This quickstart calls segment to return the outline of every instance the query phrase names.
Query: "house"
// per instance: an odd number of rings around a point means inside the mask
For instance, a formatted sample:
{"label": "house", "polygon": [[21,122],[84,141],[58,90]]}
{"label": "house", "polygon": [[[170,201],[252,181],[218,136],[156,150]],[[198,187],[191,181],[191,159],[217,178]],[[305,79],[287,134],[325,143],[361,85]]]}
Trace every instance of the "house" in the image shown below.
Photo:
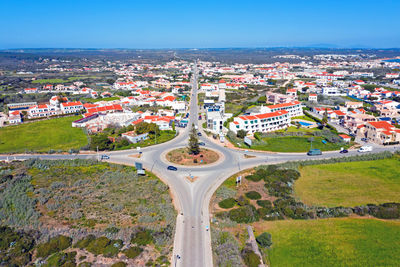
{"label": "house", "polygon": [[267,92],[266,95],[266,102],[268,103],[277,104],[281,104],[290,102],[295,100],[295,98],[294,97],[290,95],[286,95],[278,93],[271,92]]}
{"label": "house", "polygon": [[293,99],[297,99],[297,90],[295,89],[287,89],[286,94],[288,96],[292,97]]}
{"label": "house", "polygon": [[15,111],[10,111],[9,113],[8,120],[9,124],[17,124],[22,123],[22,119],[21,112],[17,110]]}
{"label": "house", "polygon": [[38,88],[25,88],[24,91],[27,95],[28,94],[38,93]]}
{"label": "house", "polygon": [[269,132],[287,128],[290,122],[289,112],[285,110],[280,110],[278,111],[255,115],[246,116],[242,116],[234,118],[234,121],[229,124],[229,129],[235,133],[240,130],[245,130],[249,135],[253,135],[256,132]]}
{"label": "house", "polygon": [[308,99],[309,102],[318,102],[318,99],[317,94],[309,94]]}
{"label": "house", "polygon": [[54,106],[46,104],[38,104],[40,105],[35,105],[31,107],[27,110],[28,118],[35,118],[46,117],[56,115],[59,113],[58,109]]}
{"label": "house", "polygon": [[83,104],[79,101],[75,102],[69,102],[61,103],[60,107],[63,114],[76,113],[83,109]]}
{"label": "house", "polygon": [[55,106],[60,106],[58,105],[62,102],[68,102],[68,98],[66,97],[57,96],[53,96],[52,98],[51,96],[49,103],[50,101],[50,105]]}
{"label": "house", "polygon": [[386,121],[377,121],[373,122],[368,122],[365,124],[364,135],[369,140],[374,143],[382,145],[391,143],[392,144],[398,144],[400,141],[400,129],[398,129]]}
{"label": "house", "polygon": [[384,76],[389,79],[394,79],[399,78],[399,73],[388,73]]}
{"label": "house", "polygon": [[339,134],[339,138],[345,142],[348,143],[351,141],[351,137],[345,134]]}
{"label": "house", "polygon": [[363,128],[367,122],[372,122],[376,121],[376,119],[373,115],[353,113],[350,113],[346,115],[345,121],[344,123],[347,128],[354,133],[359,132],[359,129]]}
{"label": "house", "polygon": [[148,137],[148,133],[145,133],[138,135],[134,132],[136,131],[131,131],[121,134],[122,137],[127,139],[129,142],[133,143],[137,143],[141,141],[146,140]]}
{"label": "house", "polygon": [[362,108],[363,107],[363,103],[361,102],[353,102],[347,101],[346,103],[345,101],[345,106],[347,109],[351,108],[349,109],[353,109]]}
{"label": "house", "polygon": [[283,110],[288,112],[288,114],[289,118],[303,115],[303,110],[301,106],[301,102],[297,101],[291,101],[293,102],[279,104],[262,107],[262,112],[266,112],[264,113],[271,112],[281,111]]}

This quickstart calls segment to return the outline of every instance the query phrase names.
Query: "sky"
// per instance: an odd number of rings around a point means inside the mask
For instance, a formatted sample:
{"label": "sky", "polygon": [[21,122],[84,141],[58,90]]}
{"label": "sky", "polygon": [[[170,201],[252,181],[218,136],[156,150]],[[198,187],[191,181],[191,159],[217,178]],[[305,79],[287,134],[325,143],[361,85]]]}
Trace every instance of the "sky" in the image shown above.
{"label": "sky", "polygon": [[215,0],[187,1],[173,0],[67,0],[0,0],[0,49],[21,48],[203,48],[301,46],[325,46],[363,48],[400,48],[400,1],[396,0],[317,0],[240,0]]}

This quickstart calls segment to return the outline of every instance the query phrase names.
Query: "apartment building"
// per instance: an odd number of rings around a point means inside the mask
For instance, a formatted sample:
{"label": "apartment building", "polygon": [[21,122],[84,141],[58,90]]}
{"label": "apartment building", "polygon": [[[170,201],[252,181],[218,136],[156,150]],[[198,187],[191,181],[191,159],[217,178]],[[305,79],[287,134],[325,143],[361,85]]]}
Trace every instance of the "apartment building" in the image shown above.
{"label": "apartment building", "polygon": [[244,130],[248,132],[249,135],[253,135],[256,132],[270,132],[287,128],[290,122],[289,112],[285,110],[281,110],[268,113],[253,115],[246,116],[242,116],[234,118],[234,121],[229,124],[229,129],[236,133],[240,130]]}

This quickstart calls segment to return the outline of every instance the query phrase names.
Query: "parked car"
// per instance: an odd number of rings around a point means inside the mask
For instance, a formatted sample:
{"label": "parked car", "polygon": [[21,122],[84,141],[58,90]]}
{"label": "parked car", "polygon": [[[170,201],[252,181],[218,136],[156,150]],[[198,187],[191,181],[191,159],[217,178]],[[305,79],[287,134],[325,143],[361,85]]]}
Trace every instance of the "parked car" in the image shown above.
{"label": "parked car", "polygon": [[201,132],[198,132],[197,134],[198,136],[202,136]]}
{"label": "parked car", "polygon": [[308,151],[307,154],[309,156],[313,156],[322,155],[322,153],[320,149],[312,149]]}
{"label": "parked car", "polygon": [[340,153],[345,154],[343,153],[348,153],[348,150],[347,149],[344,149],[340,150]]}
{"label": "parked car", "polygon": [[109,159],[111,158],[107,155],[103,154],[102,156],[101,154],[101,160],[108,159]]}
{"label": "parked car", "polygon": [[171,165],[167,167],[167,169],[173,171],[177,171],[177,168],[173,166],[172,167]]}
{"label": "parked car", "polygon": [[199,146],[205,146],[205,143],[203,142],[199,142]]}
{"label": "parked car", "polygon": [[363,146],[359,148],[358,151],[358,152],[362,153],[367,152],[371,152],[373,150],[372,146]]}
{"label": "parked car", "polygon": [[368,139],[366,138],[361,138],[361,141],[366,142],[368,142]]}

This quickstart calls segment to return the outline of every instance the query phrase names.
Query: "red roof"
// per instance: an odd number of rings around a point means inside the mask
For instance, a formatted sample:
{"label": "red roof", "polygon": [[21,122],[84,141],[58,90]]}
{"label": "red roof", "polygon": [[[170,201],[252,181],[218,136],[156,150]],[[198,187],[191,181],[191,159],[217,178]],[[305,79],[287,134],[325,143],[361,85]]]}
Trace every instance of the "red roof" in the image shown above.
{"label": "red roof", "polygon": [[385,121],[378,121],[376,122],[369,122],[369,124],[376,128],[380,129],[391,130],[395,127],[393,126],[389,123]]}
{"label": "red roof", "polygon": [[289,113],[288,112],[284,110],[282,110],[278,111],[269,113],[259,114],[252,116],[243,116],[239,117],[240,119],[245,120],[265,119],[267,118],[276,117],[282,115]]}
{"label": "red roof", "polygon": [[298,101],[294,101],[287,103],[279,104],[268,106],[268,108],[272,109],[281,108],[293,106],[300,104],[300,102]]}
{"label": "red roof", "polygon": [[79,101],[75,102],[68,102],[60,104],[64,107],[71,106],[82,106],[82,103]]}
{"label": "red roof", "polygon": [[343,139],[351,139],[351,137],[345,134],[340,134],[339,137],[341,137]]}

